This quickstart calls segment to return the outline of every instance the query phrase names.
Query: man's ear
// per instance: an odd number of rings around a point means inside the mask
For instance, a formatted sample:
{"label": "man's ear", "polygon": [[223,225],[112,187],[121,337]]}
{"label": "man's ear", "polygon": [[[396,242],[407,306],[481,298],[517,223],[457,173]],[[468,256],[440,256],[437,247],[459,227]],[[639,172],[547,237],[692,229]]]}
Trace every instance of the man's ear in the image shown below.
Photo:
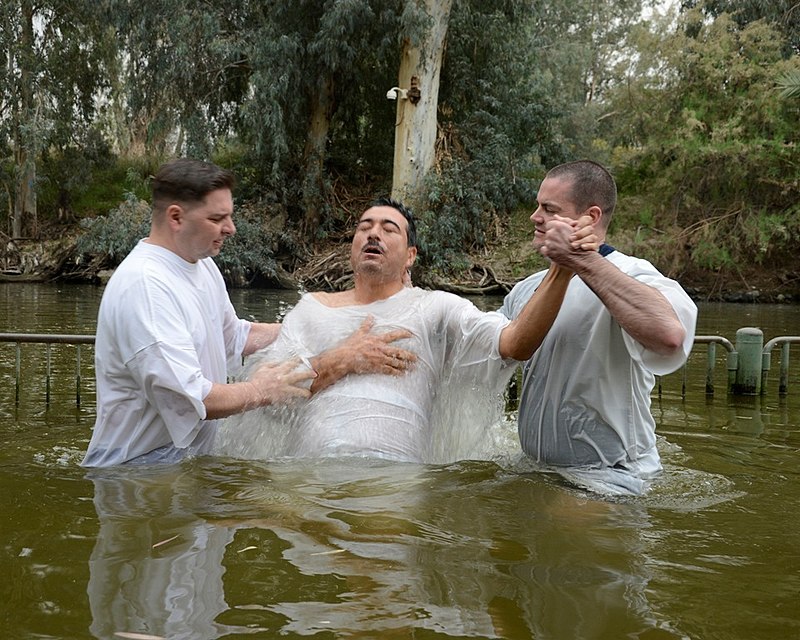
{"label": "man's ear", "polygon": [[600,225],[603,217],[603,213],[601,208],[597,205],[593,205],[586,210],[583,215],[587,215],[591,216],[592,220],[592,225],[596,226]]}
{"label": "man's ear", "polygon": [[417,247],[408,247],[408,257],[406,263],[406,268],[408,271],[412,267],[415,262],[417,255]]}
{"label": "man's ear", "polygon": [[180,204],[174,203],[165,208],[165,219],[170,228],[176,229],[182,222],[184,211]]}

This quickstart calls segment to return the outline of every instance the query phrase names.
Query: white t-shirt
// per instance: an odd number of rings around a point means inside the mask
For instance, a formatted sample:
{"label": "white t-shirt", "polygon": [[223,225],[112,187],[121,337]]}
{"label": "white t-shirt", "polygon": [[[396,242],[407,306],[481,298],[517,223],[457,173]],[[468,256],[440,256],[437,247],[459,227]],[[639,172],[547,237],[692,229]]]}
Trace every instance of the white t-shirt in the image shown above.
{"label": "white t-shirt", "polygon": [[[650,411],[650,395],[657,375],[670,373],[683,365],[693,345],[697,312],[696,306],[678,283],[662,275],[649,262],[614,251],[605,257],[627,275],[660,291],[672,306],[686,332],[682,350],[673,356],[666,357],[646,349],[623,330],[596,295],[577,277],[572,279],[557,319],[539,349],[526,365],[519,411],[519,435],[523,450],[537,462],[557,466],[607,468],[616,467],[644,476],[661,469],[655,438],[655,423]],[[532,275],[515,286],[505,299],[501,312],[511,319],[517,315],[544,277],[544,271]]]}
{"label": "white t-shirt", "polygon": [[[518,362],[499,357],[499,335],[509,321],[497,312],[482,312],[467,300],[446,292],[407,288],[387,299],[366,305],[328,307],[310,294],[305,294],[284,320],[279,338],[265,350],[248,359],[248,367],[262,359],[281,360],[293,356],[311,357],[333,347],[358,329],[368,314],[375,318],[374,332],[403,328],[413,332],[413,337],[395,344],[415,352],[419,359],[413,369],[400,377],[380,374],[350,375],[290,409],[263,408],[228,418],[219,433],[217,453],[246,458],[361,456],[420,462],[441,462],[467,458],[479,448],[487,427],[498,418],[503,405],[498,401]],[[442,438],[443,430],[454,431]]]}
{"label": "white t-shirt", "polygon": [[[203,401],[214,383],[226,383],[229,369],[241,365],[241,356],[251,325],[236,316],[217,266],[210,257],[191,264],[165,248],[141,241],[120,265],[107,284],[100,304],[95,350],[97,386],[97,418],[83,465],[93,467],[116,465],[137,458],[141,461],[172,461],[189,454],[204,454],[210,449],[217,421],[205,420],[206,413]],[[140,457],[155,451],[152,460]]]}

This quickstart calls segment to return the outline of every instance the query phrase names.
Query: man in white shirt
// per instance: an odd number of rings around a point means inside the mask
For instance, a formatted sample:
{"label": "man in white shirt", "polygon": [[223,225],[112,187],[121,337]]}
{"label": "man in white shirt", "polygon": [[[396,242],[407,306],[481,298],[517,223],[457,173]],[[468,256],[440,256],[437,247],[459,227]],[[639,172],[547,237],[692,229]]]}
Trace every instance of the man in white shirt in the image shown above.
{"label": "man in white shirt", "polygon": [[[381,198],[363,214],[357,225],[351,248],[354,288],[343,292],[306,294],[285,318],[279,338],[268,349],[250,359],[254,362],[280,360],[293,353],[311,357],[329,348],[371,315],[378,331],[406,331],[411,336],[398,343],[418,357],[415,366],[400,378],[375,375],[348,377],[289,409],[261,410],[229,418],[220,432],[218,453],[247,458],[280,457],[364,456],[416,462],[445,462],[471,456],[491,421],[497,419],[497,401],[519,361],[529,358],[541,342],[555,318],[572,273],[554,262],[539,290],[513,322],[496,312],[480,312],[471,302],[452,294],[405,286],[404,277],[416,259],[416,231],[412,213],[399,202]],[[554,255],[581,251],[581,243],[592,242],[590,227],[576,233],[572,223],[551,219],[543,244]],[[458,438],[440,439],[444,424],[458,424]]]}
{"label": "man in white shirt", "polygon": [[281,325],[248,322],[237,317],[213,257],[219,253],[226,238],[234,235],[232,188],[235,182],[232,174],[212,164],[188,159],[180,159],[164,164],[152,180],[153,208],[150,235],[138,243],[108,281],[99,309],[95,353],[97,384],[97,418],[83,466],[102,467],[128,462],[173,462],[187,456],[210,452],[219,419],[257,407],[286,403],[306,397],[347,374],[367,371],[401,375],[415,358],[391,344],[406,333],[374,335],[368,322],[305,367],[295,357],[257,367],[246,382],[227,383],[245,356],[273,342]]}
{"label": "man in white shirt", "polygon": [[[559,315],[539,349],[525,365],[517,426],[523,449],[533,460],[561,471],[575,481],[605,493],[638,494],[646,490],[646,481],[661,469],[649,399],[656,376],[670,373],[683,365],[693,345],[697,308],[677,282],[664,276],[649,262],[629,256],[604,243],[597,251],[566,254],[554,258],[575,271]],[[538,207],[531,217],[535,227],[534,247],[542,246],[548,221],[558,216],[574,219],[590,215],[599,241],[603,243],[616,203],[616,186],[612,177],[601,165],[586,160],[559,165],[546,175],[537,194]],[[518,283],[507,296],[500,311],[510,319],[517,316],[543,281],[544,270]]]}

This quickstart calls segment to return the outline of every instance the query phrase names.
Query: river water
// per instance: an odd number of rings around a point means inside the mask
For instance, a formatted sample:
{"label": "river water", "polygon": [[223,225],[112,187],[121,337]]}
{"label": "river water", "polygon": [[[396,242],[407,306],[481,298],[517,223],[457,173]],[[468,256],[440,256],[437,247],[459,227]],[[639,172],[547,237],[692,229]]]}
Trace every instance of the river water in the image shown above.
{"label": "river water", "polygon": [[[742,639],[800,638],[800,389],[800,357],[793,350],[787,397],[777,395],[777,350],[764,397],[728,397],[723,350],[717,358],[715,396],[705,396],[705,345],[697,345],[687,366],[685,399],[681,373],[665,376],[653,402],[665,472],[645,498],[602,500],[531,468],[515,449],[513,412],[493,435],[505,453],[496,458],[433,466],[378,462],[266,462],[205,458],[163,470],[88,472],[78,466],[95,417],[91,347],[83,347],[78,381],[74,346],[52,347],[49,404],[45,347],[22,345],[17,403],[14,345],[0,343],[0,509],[2,528],[0,539],[0,626],[3,638],[341,638]],[[93,334],[101,289],[85,285],[0,284],[0,332]],[[739,327],[760,327],[766,338],[800,334],[800,306],[700,304],[698,334],[722,335],[733,342]],[[290,292],[236,290],[231,295],[240,314],[269,322],[282,316],[298,299]],[[479,299],[478,305],[494,309],[498,299]]]}

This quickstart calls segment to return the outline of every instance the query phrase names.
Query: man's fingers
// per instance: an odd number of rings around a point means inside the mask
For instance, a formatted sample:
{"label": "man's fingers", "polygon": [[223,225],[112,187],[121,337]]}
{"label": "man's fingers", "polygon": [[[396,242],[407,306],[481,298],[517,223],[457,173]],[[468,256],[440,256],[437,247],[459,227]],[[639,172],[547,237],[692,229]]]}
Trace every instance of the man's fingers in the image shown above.
{"label": "man's fingers", "polygon": [[408,330],[404,329],[397,329],[376,335],[387,344],[395,341],[412,337],[413,334]]}
{"label": "man's fingers", "polygon": [[[559,214],[554,214],[551,219],[560,222],[564,223],[573,227],[581,226],[578,221],[571,218],[566,217],[558,215]],[[578,220],[582,219],[587,216],[583,216]]]}
{"label": "man's fingers", "polygon": [[302,370],[296,370],[282,375],[283,381],[294,386],[298,383],[313,379],[317,377],[317,374],[313,371],[306,369]]}
{"label": "man's fingers", "polygon": [[311,391],[307,389],[300,387],[293,386],[288,388],[288,393],[291,397],[296,398],[303,398],[307,399],[311,397]]}
{"label": "man's fingers", "polygon": [[251,379],[269,378],[292,385],[315,378],[317,374],[306,367],[300,367],[301,361],[298,357],[282,362],[270,362],[262,364],[252,375]]}
{"label": "man's fingers", "polygon": [[361,334],[365,334],[369,333],[374,325],[375,321],[373,315],[368,315],[364,320],[357,331],[357,333]]}

